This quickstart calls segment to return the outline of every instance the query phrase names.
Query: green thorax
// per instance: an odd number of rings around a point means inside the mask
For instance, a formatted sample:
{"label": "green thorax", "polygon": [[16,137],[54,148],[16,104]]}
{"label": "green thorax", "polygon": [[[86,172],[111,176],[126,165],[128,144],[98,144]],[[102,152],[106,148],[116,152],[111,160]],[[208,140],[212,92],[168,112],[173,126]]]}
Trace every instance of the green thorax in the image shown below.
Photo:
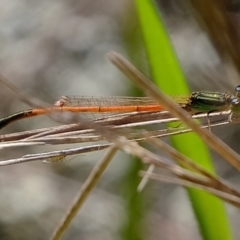
{"label": "green thorax", "polygon": [[222,111],[230,109],[231,103],[233,96],[229,94],[224,93],[210,92],[193,92],[186,107],[187,108],[191,111],[196,112],[203,112],[218,111]]}

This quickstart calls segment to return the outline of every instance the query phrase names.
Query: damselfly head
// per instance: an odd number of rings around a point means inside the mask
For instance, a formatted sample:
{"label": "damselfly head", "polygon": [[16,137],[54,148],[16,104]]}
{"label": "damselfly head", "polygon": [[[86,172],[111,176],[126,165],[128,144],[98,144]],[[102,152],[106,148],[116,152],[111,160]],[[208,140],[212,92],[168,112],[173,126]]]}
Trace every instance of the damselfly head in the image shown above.
{"label": "damselfly head", "polygon": [[240,85],[239,85],[235,88],[236,94],[237,95],[235,96],[240,97]]}
{"label": "damselfly head", "polygon": [[240,99],[237,97],[235,97],[231,99],[232,111],[235,111],[233,112],[239,111],[240,113]]}

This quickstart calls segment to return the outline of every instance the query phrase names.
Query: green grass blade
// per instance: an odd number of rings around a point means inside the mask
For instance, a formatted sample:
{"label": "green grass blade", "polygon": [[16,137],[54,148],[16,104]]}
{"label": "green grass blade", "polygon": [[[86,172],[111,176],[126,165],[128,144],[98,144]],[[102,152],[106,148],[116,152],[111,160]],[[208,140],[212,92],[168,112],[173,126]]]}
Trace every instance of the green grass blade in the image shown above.
{"label": "green grass blade", "polygon": [[145,229],[143,222],[144,217],[146,212],[145,201],[145,195],[136,191],[138,185],[140,181],[139,172],[143,168],[142,163],[139,159],[132,157],[132,163],[129,169],[125,174],[123,184],[121,184],[122,192],[124,198],[126,202],[126,208],[125,210],[127,215],[127,219],[124,223],[120,232],[121,239],[128,240],[136,239],[137,240],[144,240],[143,236]]}
{"label": "green grass blade", "polygon": [[[153,79],[160,89],[170,95],[183,95],[189,93],[188,87],[186,83],[184,75],[182,71],[163,23],[152,1],[148,0],[135,0],[136,6],[141,28],[146,50]],[[200,190],[188,189],[188,193],[192,203],[195,214],[199,224],[200,231],[202,235],[203,239],[216,239],[221,240],[233,239],[226,214],[224,206],[221,200],[207,193]],[[193,133],[172,137],[172,142],[176,149],[177,149],[192,159],[210,172],[214,172],[209,153],[207,148],[198,136]]]}

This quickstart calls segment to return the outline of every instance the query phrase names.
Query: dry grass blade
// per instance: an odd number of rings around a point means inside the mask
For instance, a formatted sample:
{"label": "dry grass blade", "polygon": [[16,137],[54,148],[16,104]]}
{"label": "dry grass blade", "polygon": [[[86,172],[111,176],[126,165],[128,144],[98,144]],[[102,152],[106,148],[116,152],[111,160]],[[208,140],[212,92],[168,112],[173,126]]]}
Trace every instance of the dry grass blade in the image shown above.
{"label": "dry grass blade", "polygon": [[[195,173],[179,166],[165,159],[160,157],[146,149],[140,146],[135,142],[129,141],[124,137],[117,137],[114,133],[110,134],[115,138],[114,143],[117,146],[122,150],[131,155],[139,157],[144,163],[148,164],[153,165],[170,173],[181,179],[206,188],[207,190],[211,188],[211,193],[215,194],[216,191],[219,195],[221,191],[221,196],[227,196],[223,199],[238,207],[240,207],[239,201],[240,193],[231,187],[230,187],[222,180],[204,171],[201,167],[194,164],[194,163],[190,164],[192,168],[197,170],[202,174]],[[183,160],[185,164],[190,160]],[[108,130],[105,131],[108,132]],[[109,133],[106,134],[109,135]],[[230,198],[227,197],[230,196]]]}
{"label": "dry grass blade", "polygon": [[[35,146],[37,141],[40,144],[64,144],[77,143],[90,142],[104,140],[104,137],[96,134],[94,129],[84,128],[82,124],[79,123],[75,124],[63,125],[59,126],[32,130],[15,133],[0,135],[0,142],[1,140],[0,148],[4,148],[18,146],[23,146],[31,143]],[[174,122],[179,119],[170,117],[165,119],[160,117],[159,119],[147,121],[139,122],[124,123],[119,125],[109,126],[110,128],[115,129],[123,129],[125,130],[129,128],[146,126],[164,123]],[[229,124],[228,117],[230,112],[219,112],[217,113],[209,113],[208,119],[212,118],[210,125],[208,122],[201,125],[201,128],[207,128],[211,125],[211,128],[224,125]],[[175,128],[164,129],[152,131],[152,135],[155,137],[164,137],[178,134],[187,133],[193,130],[183,127],[179,126]],[[130,130],[127,136],[132,139],[141,138],[137,132]],[[192,117],[197,119],[206,118],[208,114],[197,114]],[[220,117],[223,119],[214,121],[214,117]],[[109,124],[103,124],[106,126]]]}
{"label": "dry grass blade", "polygon": [[[4,142],[0,143],[0,149],[27,146],[44,145],[48,144],[50,145],[79,143],[94,142],[106,140],[105,136],[97,133],[93,128],[96,128],[96,123],[89,126],[84,126],[87,128],[83,130],[83,125],[80,126],[81,130],[72,131],[73,128],[80,127],[76,124],[69,126],[65,125],[57,127],[45,128],[43,132],[41,129],[34,131],[28,131],[20,133],[3,135],[2,137],[8,140]],[[11,159],[6,160],[1,162],[0,166],[27,162],[54,158],[71,155],[91,152],[101,150],[111,145],[109,144],[102,144],[100,143],[73,149],[75,150],[69,149],[60,151],[46,152],[24,156],[19,158]],[[159,138],[186,133],[191,131],[193,131],[182,126],[176,128],[164,129],[149,131],[148,134],[144,134],[141,130],[129,131],[124,131],[124,136],[131,140],[134,140],[138,142],[149,140],[151,138]],[[229,123],[226,121],[217,121],[211,123],[211,127],[219,126],[225,124]],[[107,127],[110,129],[114,129],[119,130],[122,128],[125,130],[126,124],[123,125]],[[22,140],[8,141],[13,138],[13,139],[31,135],[33,133],[32,137],[24,138]],[[47,131],[53,133],[45,136],[38,136]],[[200,126],[203,128],[209,128],[208,124]],[[33,134],[37,132],[41,133],[35,135]],[[61,132],[56,134],[55,132]]]}
{"label": "dry grass blade", "polygon": [[[68,131],[68,127],[65,132],[55,134],[55,133],[44,136],[33,135],[32,137],[25,138],[17,140],[10,141],[10,140],[0,143],[0,149],[4,149],[9,148],[25,146],[46,145],[72,144],[77,143],[84,143],[95,142],[105,140],[105,137],[96,133],[94,129],[89,129],[73,131]],[[126,130],[124,134],[128,139],[137,141],[138,142],[145,141],[150,138],[161,138],[187,133],[193,130],[180,126],[175,128],[171,128],[149,131],[147,135],[141,131],[137,130],[126,132]],[[211,128],[222,125],[229,124],[227,121],[217,121],[210,124]],[[8,134],[3,136],[3,138],[8,139],[15,139],[14,134]],[[29,132],[31,133],[33,131],[28,131],[16,134],[17,137],[24,136]],[[125,125],[116,126],[110,128],[112,129],[121,129],[121,128],[125,129]],[[209,124],[204,124],[200,126],[203,128],[209,128]],[[55,128],[49,128],[51,131]],[[56,127],[58,132],[59,127]],[[64,124],[63,129],[66,128]]]}
{"label": "dry grass blade", "polygon": [[112,145],[110,144],[95,144],[97,145],[85,146],[77,148],[68,149],[64,150],[55,151],[43,153],[33,154],[29,154],[22,156],[24,157],[12,159],[0,161],[0,166],[4,166],[16,164],[29,162],[32,161],[37,161],[41,160],[42,161],[47,160],[51,160],[51,158],[61,157],[64,156],[64,157],[72,155],[81,154],[87,153],[95,151],[99,151],[107,148]]}
{"label": "dry grass blade", "polygon": [[[17,87],[1,75],[0,76],[0,84],[7,88],[13,92],[18,96],[18,98],[22,100],[23,102],[32,107],[42,108],[47,106],[46,103],[42,102],[40,102],[38,99],[37,101],[41,103],[40,104],[35,103],[37,100],[32,97],[28,96],[25,94]],[[32,100],[30,99],[34,99],[34,101]]]}
{"label": "dry grass blade", "polygon": [[228,146],[223,142],[219,139],[216,138],[213,134],[208,131],[203,129],[195,122],[194,122],[189,114],[178,106],[167,96],[160,92],[154,84],[145,76],[128,61],[119,54],[114,52],[108,54],[109,60],[137,85],[142,89],[150,96],[162,104],[163,104],[166,109],[170,111],[172,115],[178,118],[195,132],[213,149],[229,162],[233,166],[240,172],[240,156]]}
{"label": "dry grass blade", "polygon": [[230,194],[217,189],[210,186],[205,186],[201,184],[195,183],[191,181],[185,180],[180,179],[167,176],[163,176],[156,174],[150,174],[146,172],[142,171],[141,173],[140,171],[140,176],[145,177],[145,176],[150,179],[176,184],[187,187],[198,188],[206,191],[215,195],[219,197],[223,200],[239,208],[240,208],[240,197],[233,195]]}
{"label": "dry grass blade", "polygon": [[222,58],[225,62],[229,62],[229,59],[231,59],[237,69],[240,75],[240,53],[239,36],[238,29],[236,23],[237,19],[233,19],[237,16],[235,14],[231,14],[228,12],[227,5],[231,5],[235,1],[214,0],[210,1],[206,0],[188,0],[191,4],[198,15],[199,22],[203,25],[209,36],[219,53]]}
{"label": "dry grass blade", "polygon": [[[223,192],[239,197],[240,197],[240,193],[235,189],[230,186],[222,179],[208,172],[203,168],[188,158],[172,147],[168,144],[167,144],[160,139],[153,138],[147,133],[143,133],[147,141],[160,149],[166,153],[174,160],[180,165],[185,168],[200,174],[203,176],[207,177],[209,179],[209,183],[211,187]],[[153,170],[153,166],[150,166],[149,169],[151,168],[151,172],[147,171],[142,181],[144,181],[139,184],[139,186],[143,187],[147,180],[147,176],[150,175]]]}
{"label": "dry grass blade", "polygon": [[155,165],[153,164],[151,164],[148,169],[143,176],[143,177],[137,188],[138,193],[139,192],[143,192],[142,191],[145,187],[148,181],[149,177],[153,172],[155,168]]}
{"label": "dry grass blade", "polygon": [[[129,154],[139,157],[143,162],[148,164],[153,165],[170,173],[181,179],[193,184],[197,184],[197,186],[202,186],[207,190],[211,190],[210,192],[216,195],[221,195],[222,198],[235,206],[239,208],[240,206],[239,201],[240,197],[240,193],[231,187],[228,186],[223,180],[212,175],[205,171],[199,166],[189,160],[183,156],[179,152],[179,157],[181,161],[188,165],[197,172],[202,174],[195,173],[179,166],[163,158],[161,158],[155,154],[140,146],[134,141],[129,141],[124,137],[120,137],[116,135],[111,130],[105,129],[104,133],[109,140],[113,141],[114,144],[122,150]],[[103,129],[97,129],[102,133]],[[109,139],[108,136],[112,136]]]}
{"label": "dry grass blade", "polygon": [[208,172],[203,168],[185,156],[175,149],[169,145],[165,143],[160,139],[155,139],[151,138],[150,137],[149,142],[153,144],[171,156],[171,158],[175,160],[179,164],[185,168],[190,169],[190,170],[198,173],[208,178],[210,183],[212,187],[221,191],[240,197],[240,193],[236,190],[230,186],[222,179]]}
{"label": "dry grass blade", "polygon": [[114,146],[112,146],[108,151],[101,161],[98,162],[85,182],[81,187],[80,190],[73,203],[68,210],[66,214],[59,225],[54,232],[51,238],[53,240],[57,240],[61,238],[64,233],[67,229],[73,219],[76,215],[78,211],[83,204],[90,193],[102,175],[109,164],[116,153],[118,149]]}

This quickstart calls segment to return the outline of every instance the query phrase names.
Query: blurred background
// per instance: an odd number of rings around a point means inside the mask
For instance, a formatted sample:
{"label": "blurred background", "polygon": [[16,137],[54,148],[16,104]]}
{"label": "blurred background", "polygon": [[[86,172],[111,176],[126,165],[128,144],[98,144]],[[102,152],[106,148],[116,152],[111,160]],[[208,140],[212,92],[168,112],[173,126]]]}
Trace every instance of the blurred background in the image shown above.
{"label": "blurred background", "polygon": [[[133,85],[113,66],[106,60],[106,53],[112,50],[119,52],[128,58],[145,73],[150,77],[133,1],[125,0],[118,1],[102,0],[57,0],[40,1],[32,0],[1,0],[0,5],[0,73],[27,94],[51,104],[63,95],[109,96],[122,95],[131,95],[136,92]],[[138,160],[130,160],[126,154],[120,152],[116,157],[82,209],[71,225],[63,239],[90,239],[103,240],[118,239],[130,239],[138,233],[138,239],[162,239],[167,240],[176,239],[180,240],[201,239],[187,195],[183,188],[160,182],[150,182],[142,194],[136,194],[136,187],[140,179],[132,172],[141,165]],[[0,239],[48,239],[96,162],[104,155],[103,151],[82,156],[78,156],[70,161],[56,164],[46,164],[35,162],[2,167],[0,173]],[[223,64],[207,35],[195,20],[192,10],[185,0],[156,1],[163,17],[168,31],[192,91],[203,90],[223,91],[234,93],[234,87],[240,83],[231,67]],[[20,101],[14,93],[2,87],[0,88],[0,118],[30,107]],[[1,130],[1,134],[57,125],[45,115],[34,119],[19,121]],[[2,150],[0,159],[4,160],[19,157],[25,154],[75,147],[75,145],[61,146],[21,147],[10,151]],[[222,127],[213,131],[235,150],[239,152],[239,127],[235,125]],[[236,186],[239,182],[239,176],[232,168],[213,153],[216,169],[221,176]],[[239,223],[240,217],[235,208],[227,205],[227,208],[236,239],[240,239]],[[229,13],[235,17],[237,25],[239,13],[237,1],[226,1]]]}

